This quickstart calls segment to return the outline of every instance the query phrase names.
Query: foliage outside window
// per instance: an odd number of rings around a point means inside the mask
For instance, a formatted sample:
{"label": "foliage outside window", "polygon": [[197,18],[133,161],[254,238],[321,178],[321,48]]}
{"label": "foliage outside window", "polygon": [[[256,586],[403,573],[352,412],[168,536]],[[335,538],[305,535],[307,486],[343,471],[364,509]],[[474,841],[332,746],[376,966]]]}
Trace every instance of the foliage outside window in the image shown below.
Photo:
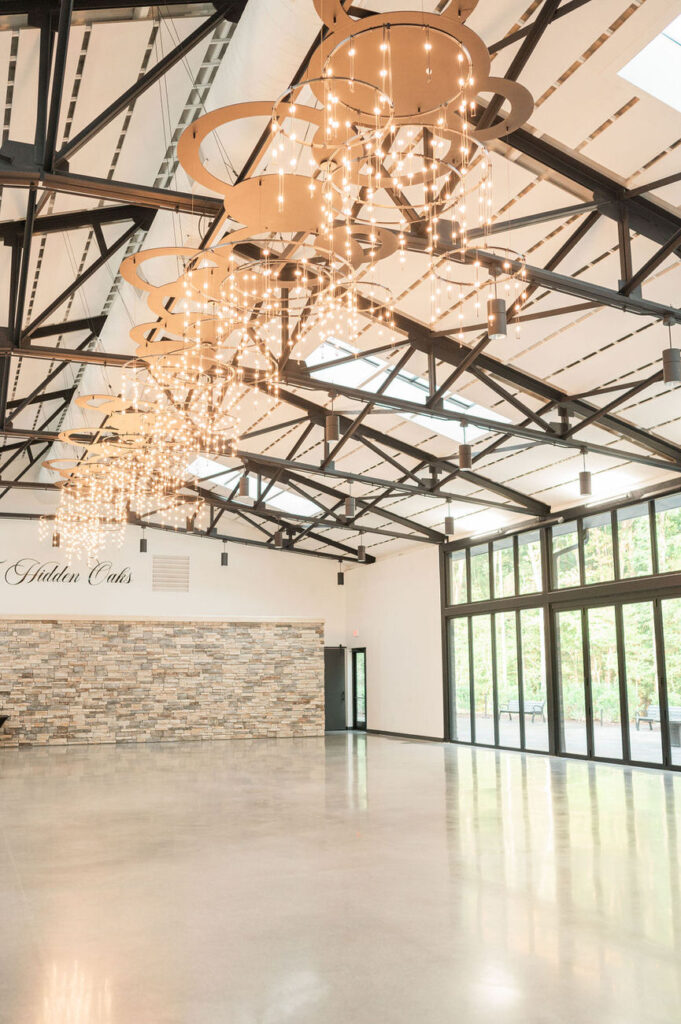
{"label": "foliage outside window", "polygon": [[584,518],[583,525],[584,562],[585,584],[606,582],[615,579],[612,524],[610,511]]}
{"label": "foliage outside window", "polygon": [[470,548],[471,593],[470,600],[475,601],[488,600],[490,596],[490,580],[489,547],[486,543]]}
{"label": "foliage outside window", "polygon": [[628,578],[652,574],[652,557],[650,526],[647,502],[617,510],[619,560],[620,564],[620,578]]}
{"label": "foliage outside window", "polygon": [[518,536],[518,561],[519,593],[523,595],[541,592],[543,586],[541,548],[540,534],[538,530],[523,533]]}
{"label": "foliage outside window", "polygon": [[579,586],[580,582],[579,557],[579,542],[577,522],[568,522],[552,527],[552,577],[554,587],[559,588]]}

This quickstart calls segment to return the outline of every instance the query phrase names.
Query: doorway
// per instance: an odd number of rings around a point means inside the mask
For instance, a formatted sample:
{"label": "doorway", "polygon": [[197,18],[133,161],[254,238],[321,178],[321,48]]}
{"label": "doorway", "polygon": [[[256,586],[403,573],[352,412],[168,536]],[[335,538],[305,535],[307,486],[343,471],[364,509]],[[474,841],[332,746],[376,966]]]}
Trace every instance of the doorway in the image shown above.
{"label": "doorway", "polygon": [[558,751],[563,753],[664,767],[681,766],[681,674],[677,640],[681,623],[681,598],[666,598],[614,603],[557,611],[555,615],[556,647],[556,673],[558,688]]}
{"label": "doorway", "polygon": [[324,678],[325,700],[325,732],[346,730],[346,707],[345,690],[346,686],[345,647],[324,647]]}
{"label": "doorway", "polygon": [[357,730],[366,730],[367,725],[366,710],[366,648],[353,648],[352,653],[352,698],[353,728]]}

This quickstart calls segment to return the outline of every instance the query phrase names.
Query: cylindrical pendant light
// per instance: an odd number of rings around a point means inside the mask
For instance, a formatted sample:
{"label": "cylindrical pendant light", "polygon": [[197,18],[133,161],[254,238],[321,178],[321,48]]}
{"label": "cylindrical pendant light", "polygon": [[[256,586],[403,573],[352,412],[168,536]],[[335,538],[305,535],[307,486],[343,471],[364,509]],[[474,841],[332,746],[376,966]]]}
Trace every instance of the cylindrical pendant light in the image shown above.
{"label": "cylindrical pendant light", "polygon": [[229,562],[229,558],[226,546],[226,542],[223,542],[223,549],[221,553],[221,567],[227,567]]}
{"label": "cylindrical pendant light", "polygon": [[194,518],[190,516],[186,516],[186,533],[193,533],[194,529]]}
{"label": "cylindrical pendant light", "polygon": [[239,482],[239,488],[238,493],[241,498],[246,498],[250,497],[249,478],[248,473],[244,473]]}
{"label": "cylindrical pendant light", "polygon": [[452,537],[455,532],[455,523],[454,518],[451,512],[451,507],[448,503],[447,509],[447,513],[445,517],[444,524],[444,530],[447,537]]}
{"label": "cylindrical pendant light", "polygon": [[590,471],[585,470],[580,472],[579,476],[580,494],[582,496],[590,496],[592,493],[592,480]]}
{"label": "cylindrical pendant light", "polygon": [[356,510],[356,504],[355,499],[352,495],[348,495],[345,499],[344,507],[345,513],[346,518],[350,518],[354,517]]}
{"label": "cylindrical pendant light", "polygon": [[274,533],[274,544],[277,549],[283,549],[283,530],[279,529]]}
{"label": "cylindrical pendant light", "polygon": [[357,553],[358,561],[362,563],[366,563],[366,548],[363,542],[363,534],[360,530],[360,542],[357,548]]}
{"label": "cylindrical pendant light", "polygon": [[332,412],[326,415],[325,420],[325,439],[327,443],[338,441],[340,435],[339,416]]}
{"label": "cylindrical pendant light", "polygon": [[671,346],[671,327],[670,329],[670,346],[664,349],[662,355],[663,382],[669,389],[681,383],[681,349],[677,348]]}
{"label": "cylindrical pendant light", "polygon": [[342,560],[339,560],[339,570],[337,574],[337,586],[344,586],[344,578],[343,565]]}
{"label": "cylindrical pendant light", "polygon": [[59,532],[55,531],[52,537],[52,548],[60,548],[60,536]]}
{"label": "cylindrical pendant light", "polygon": [[142,531],[142,536],[139,543],[139,550],[141,554],[146,554],[148,550],[148,543],[145,534],[145,530],[143,526]]}
{"label": "cylindrical pendant light", "polygon": [[583,462],[583,469],[579,475],[580,496],[591,496],[592,492],[592,481],[591,472],[586,469],[586,453],[584,449],[582,452]]}
{"label": "cylindrical pendant light", "polygon": [[458,456],[459,468],[462,470],[470,470],[472,467],[472,450],[471,445],[464,443],[459,445],[458,450]]}
{"label": "cylindrical pendant light", "polygon": [[507,333],[507,316],[505,299],[495,297],[488,299],[487,305],[488,327],[488,335],[491,340],[500,340],[506,337]]}

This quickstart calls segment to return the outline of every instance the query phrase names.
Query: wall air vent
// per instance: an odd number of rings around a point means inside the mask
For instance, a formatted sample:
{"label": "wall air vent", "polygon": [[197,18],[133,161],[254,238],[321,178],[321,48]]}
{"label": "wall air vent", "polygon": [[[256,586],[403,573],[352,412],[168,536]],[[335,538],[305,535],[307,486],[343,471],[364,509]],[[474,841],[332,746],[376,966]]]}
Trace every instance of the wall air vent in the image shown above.
{"label": "wall air vent", "polygon": [[190,560],[188,556],[162,556],[154,555],[152,571],[152,592],[188,592],[190,580]]}

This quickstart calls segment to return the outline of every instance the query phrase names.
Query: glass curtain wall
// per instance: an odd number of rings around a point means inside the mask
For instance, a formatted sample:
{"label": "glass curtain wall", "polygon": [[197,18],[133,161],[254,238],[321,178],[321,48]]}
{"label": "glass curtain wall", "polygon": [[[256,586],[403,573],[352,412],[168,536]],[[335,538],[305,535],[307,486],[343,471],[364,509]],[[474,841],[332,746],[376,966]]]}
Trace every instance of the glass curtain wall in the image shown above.
{"label": "glass curtain wall", "polygon": [[652,500],[585,514],[554,525],[444,549],[445,605],[443,609],[447,666],[446,702],[450,737],[453,741],[681,769],[681,493]]}

